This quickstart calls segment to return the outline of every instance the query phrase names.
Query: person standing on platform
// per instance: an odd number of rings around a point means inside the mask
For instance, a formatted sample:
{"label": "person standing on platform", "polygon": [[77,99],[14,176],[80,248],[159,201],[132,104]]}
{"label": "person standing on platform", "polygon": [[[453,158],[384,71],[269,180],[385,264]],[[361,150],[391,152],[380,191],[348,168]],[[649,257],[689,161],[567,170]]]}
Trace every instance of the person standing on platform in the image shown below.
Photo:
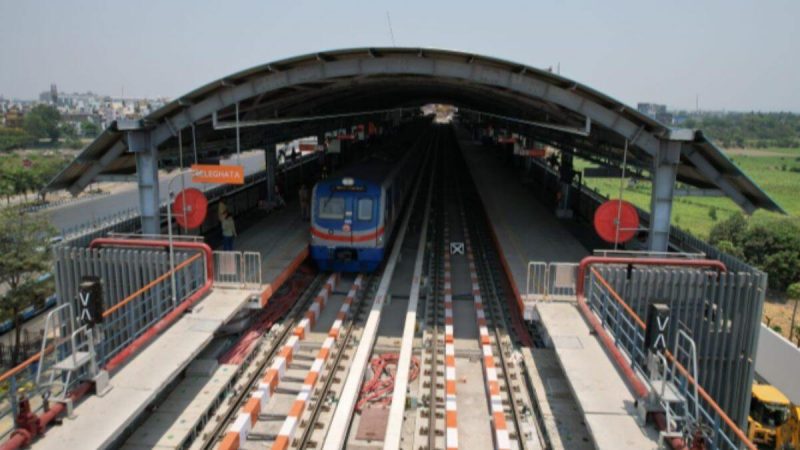
{"label": "person standing on platform", "polygon": [[302,184],[298,193],[298,197],[301,209],[301,215],[304,221],[310,219],[310,207],[309,192],[305,184]]}
{"label": "person standing on platform", "polygon": [[225,203],[223,199],[221,199],[218,204],[218,219],[221,223],[225,217],[227,213],[227,208]]}
{"label": "person standing on platform", "polygon": [[274,188],[274,192],[276,209],[282,209],[286,204],[281,194],[280,189],[277,183],[276,183]]}
{"label": "person standing on platform", "polygon": [[222,223],[223,247],[223,251],[233,251],[234,247],[234,239],[236,235],[236,231],[234,219],[230,213],[226,211],[223,218]]}

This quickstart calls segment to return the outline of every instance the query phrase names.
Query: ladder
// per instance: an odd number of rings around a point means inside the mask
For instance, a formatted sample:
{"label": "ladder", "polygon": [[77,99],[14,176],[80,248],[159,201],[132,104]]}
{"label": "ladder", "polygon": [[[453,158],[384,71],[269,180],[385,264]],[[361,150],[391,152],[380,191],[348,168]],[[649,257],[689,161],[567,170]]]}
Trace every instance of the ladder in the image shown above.
{"label": "ladder", "polygon": [[47,315],[44,329],[44,333],[35,383],[38,389],[42,391],[46,398],[52,396],[53,401],[66,403],[71,410],[71,402],[68,396],[68,392],[81,375],[86,375],[90,378],[95,378],[98,372],[97,368],[96,355],[92,330],[86,325],[76,328],[75,320],[71,303],[66,303],[57,307]]}
{"label": "ladder", "polygon": [[650,403],[665,414],[666,428],[659,433],[659,448],[664,448],[665,440],[673,438],[686,438],[688,433],[699,423],[698,396],[697,383],[688,383],[688,378],[676,367],[680,363],[687,371],[689,376],[697,381],[697,355],[695,341],[683,330],[678,330],[674,347],[672,361],[668,361],[663,352],[653,352],[648,360],[649,381],[652,388],[650,395]]}

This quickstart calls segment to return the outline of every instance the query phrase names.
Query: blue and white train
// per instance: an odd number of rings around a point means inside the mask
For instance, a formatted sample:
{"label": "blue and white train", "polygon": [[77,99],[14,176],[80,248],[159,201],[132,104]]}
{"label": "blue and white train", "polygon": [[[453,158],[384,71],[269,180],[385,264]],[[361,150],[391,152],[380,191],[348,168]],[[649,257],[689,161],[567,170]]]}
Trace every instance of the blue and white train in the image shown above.
{"label": "blue and white train", "polygon": [[400,218],[400,213],[410,193],[420,161],[419,152],[400,153],[396,151],[390,153],[379,153],[351,166],[316,184],[312,193],[310,254],[322,271],[353,272],[374,272],[382,261],[392,233]]}

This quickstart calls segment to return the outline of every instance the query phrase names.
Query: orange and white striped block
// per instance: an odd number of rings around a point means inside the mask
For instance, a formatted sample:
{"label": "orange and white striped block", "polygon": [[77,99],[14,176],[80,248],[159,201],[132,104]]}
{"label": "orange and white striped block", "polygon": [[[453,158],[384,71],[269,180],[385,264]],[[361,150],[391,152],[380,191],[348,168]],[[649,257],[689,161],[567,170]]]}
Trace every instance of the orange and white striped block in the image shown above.
{"label": "orange and white striped block", "polygon": [[330,355],[339,333],[340,328],[348,313],[354,298],[361,286],[361,276],[359,275],[356,279],[340,309],[336,319],[332,325],[329,333],[310,368],[286,418],[272,446],[272,450],[285,450],[289,448],[301,417],[316,384],[319,379],[324,365]]}
{"label": "orange and white striped block", "polygon": [[273,396],[291,361],[298,348],[300,340],[304,339],[313,324],[312,320],[316,321],[323,306],[338,282],[338,274],[333,274],[328,279],[320,292],[315,298],[311,308],[315,310],[313,317],[305,316],[295,328],[292,334],[274,358],[270,366],[233,423],[230,426],[218,448],[220,450],[236,450],[243,445],[262,411],[264,411],[269,400]]}
{"label": "orange and white striped block", "polygon": [[475,309],[483,360],[485,386],[489,400],[492,419],[495,446],[496,450],[511,450],[510,438],[504,413],[495,363],[481,293],[470,240],[467,234],[466,224],[464,220],[465,248],[469,263],[470,277],[472,285],[473,300]]}
{"label": "orange and white striped block", "polygon": [[450,254],[449,249],[449,228],[445,225],[444,232],[445,247],[444,252],[444,282],[445,346],[445,423],[446,429],[445,442],[447,450],[455,450],[459,447],[458,438],[457,401],[457,387],[454,336],[454,325]]}

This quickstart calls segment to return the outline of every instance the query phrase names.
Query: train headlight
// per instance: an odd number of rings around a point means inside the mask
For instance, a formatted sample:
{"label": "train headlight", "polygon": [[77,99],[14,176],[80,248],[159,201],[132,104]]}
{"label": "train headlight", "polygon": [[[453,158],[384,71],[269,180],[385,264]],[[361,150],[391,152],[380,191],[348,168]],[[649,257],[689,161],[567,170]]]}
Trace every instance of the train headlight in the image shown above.
{"label": "train headlight", "polygon": [[342,185],[347,186],[353,186],[354,184],[354,179],[350,177],[346,177],[342,179]]}

